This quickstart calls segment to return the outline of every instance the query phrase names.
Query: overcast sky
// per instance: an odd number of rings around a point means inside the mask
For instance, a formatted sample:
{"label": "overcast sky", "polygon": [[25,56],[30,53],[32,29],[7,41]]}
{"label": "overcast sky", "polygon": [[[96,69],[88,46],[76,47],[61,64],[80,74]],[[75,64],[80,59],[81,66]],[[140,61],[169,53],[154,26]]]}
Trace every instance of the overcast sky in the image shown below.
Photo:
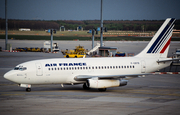
{"label": "overcast sky", "polygon": [[[14,19],[43,20],[92,20],[97,19],[95,20],[100,20],[100,6],[101,0],[7,0],[8,14],[8,19]],[[180,19],[180,0],[103,0],[103,19],[106,20],[159,20],[163,20],[169,17]],[[5,0],[0,0],[0,18],[5,18]]]}

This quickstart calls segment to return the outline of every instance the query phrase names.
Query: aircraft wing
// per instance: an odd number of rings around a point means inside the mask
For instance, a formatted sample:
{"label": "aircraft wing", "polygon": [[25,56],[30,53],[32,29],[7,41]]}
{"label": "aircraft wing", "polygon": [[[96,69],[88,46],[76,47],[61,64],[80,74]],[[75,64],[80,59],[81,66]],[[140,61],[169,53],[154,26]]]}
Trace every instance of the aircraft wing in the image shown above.
{"label": "aircraft wing", "polygon": [[157,61],[157,63],[160,63],[172,61],[180,61],[180,58],[174,58],[176,59],[171,58],[170,59],[160,60]]}
{"label": "aircraft wing", "polygon": [[102,79],[120,79],[118,78],[130,79],[142,76],[151,74],[149,73],[144,73],[142,74],[131,74],[117,75],[91,75],[93,76],[89,75],[79,75],[74,77],[75,80],[78,81],[87,81],[85,80],[95,78]]}

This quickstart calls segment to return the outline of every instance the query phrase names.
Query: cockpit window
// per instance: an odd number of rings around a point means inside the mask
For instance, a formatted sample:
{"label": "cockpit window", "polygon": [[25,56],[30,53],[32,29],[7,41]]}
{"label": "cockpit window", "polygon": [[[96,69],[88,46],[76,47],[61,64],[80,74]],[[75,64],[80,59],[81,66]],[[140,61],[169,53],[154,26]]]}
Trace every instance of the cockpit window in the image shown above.
{"label": "cockpit window", "polygon": [[19,67],[15,67],[14,70],[19,70]]}
{"label": "cockpit window", "polygon": [[15,67],[14,70],[18,70],[23,71],[27,69],[26,67]]}

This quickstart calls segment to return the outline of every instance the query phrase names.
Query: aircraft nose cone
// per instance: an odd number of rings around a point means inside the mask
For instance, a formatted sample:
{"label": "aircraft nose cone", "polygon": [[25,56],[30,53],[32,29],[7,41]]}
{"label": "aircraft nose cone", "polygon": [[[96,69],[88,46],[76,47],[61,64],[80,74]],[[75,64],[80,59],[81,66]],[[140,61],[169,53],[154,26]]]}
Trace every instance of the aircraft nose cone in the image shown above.
{"label": "aircraft nose cone", "polygon": [[4,76],[5,79],[8,79],[9,76],[8,73],[5,73]]}
{"label": "aircraft nose cone", "polygon": [[11,72],[8,72],[4,74],[4,78],[8,80],[12,79],[11,78]]}

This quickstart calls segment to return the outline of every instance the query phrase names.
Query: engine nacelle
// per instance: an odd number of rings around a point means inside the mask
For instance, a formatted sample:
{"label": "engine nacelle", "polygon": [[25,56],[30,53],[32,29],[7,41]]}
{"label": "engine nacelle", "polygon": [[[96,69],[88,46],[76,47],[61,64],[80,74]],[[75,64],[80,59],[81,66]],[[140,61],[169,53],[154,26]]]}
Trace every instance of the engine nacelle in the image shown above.
{"label": "engine nacelle", "polygon": [[116,87],[123,86],[127,85],[128,80],[109,80],[105,79],[105,80],[100,79],[102,80],[94,79],[88,79],[87,82],[88,87],[93,88],[101,88]]}

